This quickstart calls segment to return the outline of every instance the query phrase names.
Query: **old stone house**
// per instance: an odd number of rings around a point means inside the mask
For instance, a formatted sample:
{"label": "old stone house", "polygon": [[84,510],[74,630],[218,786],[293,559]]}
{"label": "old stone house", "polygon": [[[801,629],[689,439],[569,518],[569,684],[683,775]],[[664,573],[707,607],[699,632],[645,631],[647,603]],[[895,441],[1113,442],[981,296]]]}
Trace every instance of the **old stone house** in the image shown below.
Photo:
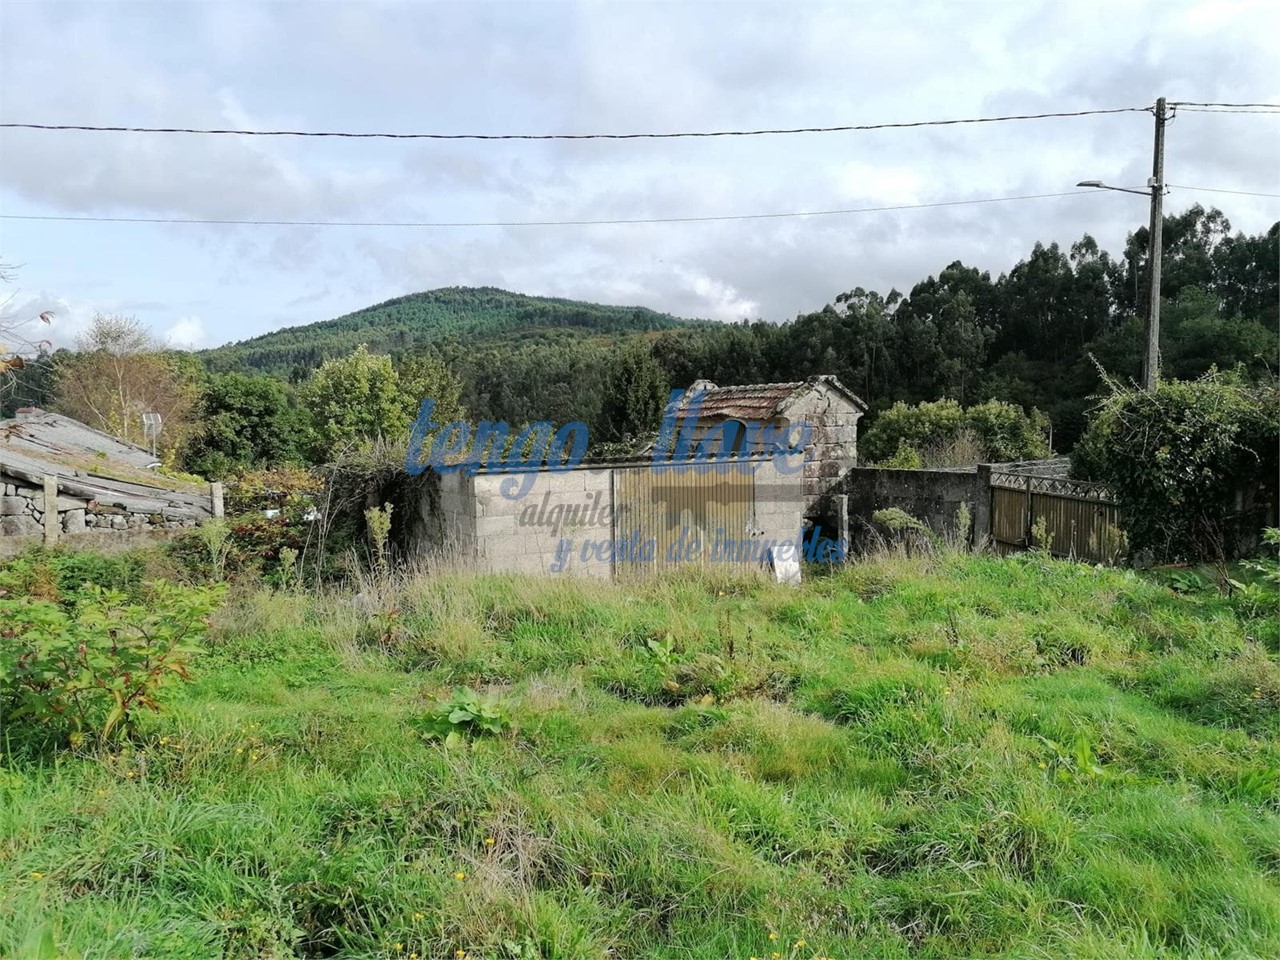
{"label": "old stone house", "polygon": [[[789,560],[798,578],[804,520],[820,522],[830,539],[844,531],[844,510],[831,511],[828,493],[857,460],[857,425],[867,406],[832,376],[817,376],[802,382],[719,387],[704,380],[696,383],[677,409],[668,412],[657,443],[638,457],[576,466],[570,470],[533,469],[524,493],[505,493],[507,485],[515,486],[512,473],[490,467],[440,473],[428,470],[378,497],[394,504],[396,546],[407,556],[433,558],[486,571],[623,577],[680,566],[722,564],[738,568],[772,567],[780,579]],[[793,443],[801,423],[810,429],[804,456],[780,456],[774,441],[788,430]],[[699,452],[703,440],[717,455],[707,460]]]}
{"label": "old stone house", "polygon": [[758,433],[746,429],[748,424],[768,424],[778,432],[805,423],[811,430],[803,470],[806,516],[813,516],[825,510],[823,500],[845,473],[857,464],[857,425],[868,406],[832,375],[819,375],[797,382],[718,386],[706,380],[695,381],[682,401],[680,413],[683,417],[696,411],[697,425],[692,434],[692,448],[712,430],[722,430],[725,424],[740,426],[736,434],[743,446],[738,452],[749,455],[770,455],[773,451],[764,449]]}

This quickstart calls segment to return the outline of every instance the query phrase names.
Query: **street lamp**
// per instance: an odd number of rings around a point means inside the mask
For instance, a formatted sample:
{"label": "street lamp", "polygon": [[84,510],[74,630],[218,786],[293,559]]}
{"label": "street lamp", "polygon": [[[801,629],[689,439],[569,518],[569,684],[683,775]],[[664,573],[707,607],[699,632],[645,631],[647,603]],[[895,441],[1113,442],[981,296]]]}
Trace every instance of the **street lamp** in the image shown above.
{"label": "street lamp", "polygon": [[1146,197],[1150,197],[1150,189],[1142,190],[1130,188],[1119,187],[1108,185],[1099,180],[1087,180],[1079,182],[1076,186],[1130,193]]}

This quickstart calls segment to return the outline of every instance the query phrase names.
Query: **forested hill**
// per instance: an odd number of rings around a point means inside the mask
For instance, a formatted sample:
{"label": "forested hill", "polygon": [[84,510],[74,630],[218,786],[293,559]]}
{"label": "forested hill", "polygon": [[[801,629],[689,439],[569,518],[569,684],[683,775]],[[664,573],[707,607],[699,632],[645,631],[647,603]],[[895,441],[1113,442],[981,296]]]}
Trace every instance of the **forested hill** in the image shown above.
{"label": "forested hill", "polygon": [[451,337],[464,340],[511,341],[606,336],[650,332],[697,325],[693,322],[641,307],[616,306],[514,293],[495,288],[448,287],[400,297],[327,321],[283,329],[201,353],[210,369],[218,372],[248,368],[297,381],[328,358],[344,356],[363,343],[376,352],[404,355]]}

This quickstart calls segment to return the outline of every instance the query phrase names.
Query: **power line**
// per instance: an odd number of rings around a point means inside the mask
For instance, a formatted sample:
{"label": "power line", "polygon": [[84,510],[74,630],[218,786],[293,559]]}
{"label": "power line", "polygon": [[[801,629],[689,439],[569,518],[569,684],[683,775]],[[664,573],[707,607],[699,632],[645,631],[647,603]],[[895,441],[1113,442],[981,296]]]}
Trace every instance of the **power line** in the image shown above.
{"label": "power line", "polygon": [[324,221],[231,219],[0,214],[0,219],[32,221],[269,226],[447,228],[593,226],[719,222],[849,215],[1032,200],[1089,194],[1094,191],[1069,191],[1053,193],[945,201],[872,207],[750,214],[649,218],[608,219],[489,221]]}
{"label": "power line", "polygon": [[490,141],[620,140],[737,137],[851,132],[1078,117],[1152,111],[1152,107],[1124,107],[1118,108],[972,118],[834,126],[685,132],[556,134],[488,134],[472,133],[456,134],[232,129],[167,127],[105,126],[70,124],[0,123],[0,129],[23,129],[45,131],[71,131],[101,133],[135,133],[367,139],[426,140],[467,140]]}
{"label": "power line", "polygon": [[1247,196],[1270,198],[1280,198],[1280,194],[1248,191],[1220,188],[1210,188],[1194,186],[1171,184],[1167,185],[1172,188],[1200,192],[1206,192]]}
{"label": "power line", "polygon": [[1197,113],[1213,113],[1237,115],[1280,115],[1280,108],[1272,109],[1236,109],[1205,107],[1182,107],[1175,108],[1178,112]]}
{"label": "power line", "polygon": [[1280,109],[1280,104],[1266,103],[1243,103],[1176,101],[1170,101],[1169,106],[1175,106],[1193,108],[1255,108]]}

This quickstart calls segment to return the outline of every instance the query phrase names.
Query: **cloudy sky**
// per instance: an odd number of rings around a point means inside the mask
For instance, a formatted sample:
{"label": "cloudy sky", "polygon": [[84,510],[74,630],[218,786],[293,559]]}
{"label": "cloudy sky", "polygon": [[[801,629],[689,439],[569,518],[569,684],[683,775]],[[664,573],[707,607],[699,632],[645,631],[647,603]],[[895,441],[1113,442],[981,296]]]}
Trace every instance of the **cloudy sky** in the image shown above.
{"label": "cloudy sky", "polygon": [[[0,122],[459,133],[591,133],[840,125],[1149,105],[1159,95],[1181,100],[1280,102],[1280,31],[1268,2],[1093,4],[1083,2],[806,4],[690,3],[33,3],[8,0],[0,7]],[[3,310],[14,319],[53,309],[52,339],[66,343],[95,312],[133,314],[176,345],[205,346],[331,317],[403,293],[451,285],[494,285],[525,292],[654,307],[689,317],[788,319],[856,286],[903,289],[958,258],[998,274],[1042,241],[1068,244],[1087,231],[1114,252],[1147,215],[1143,198],[1097,192],[1053,199],[839,216],[697,224],[457,228],[176,225],[0,220],[0,260],[17,267]],[[649,218],[857,208],[1068,191],[1081,178],[1142,187],[1150,171],[1151,117],[1134,114],[916,130],[694,140],[555,142],[356,141],[0,131],[0,214],[327,221],[490,221]],[[1280,193],[1280,117],[1182,112],[1168,129],[1167,180],[1174,184]],[[1216,203],[1239,229],[1255,233],[1280,218],[1280,200],[1177,190],[1166,199],[1166,211]]]}

